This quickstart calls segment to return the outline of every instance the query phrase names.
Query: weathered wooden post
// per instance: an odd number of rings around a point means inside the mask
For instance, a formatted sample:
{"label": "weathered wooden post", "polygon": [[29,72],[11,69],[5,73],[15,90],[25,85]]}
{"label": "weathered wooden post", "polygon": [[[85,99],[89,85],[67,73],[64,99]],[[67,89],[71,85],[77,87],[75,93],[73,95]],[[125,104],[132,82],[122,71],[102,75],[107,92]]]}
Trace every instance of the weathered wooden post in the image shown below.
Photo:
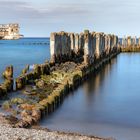
{"label": "weathered wooden post", "polygon": [[79,50],[79,34],[75,34],[75,54],[78,54]]}
{"label": "weathered wooden post", "polygon": [[128,36],[127,39],[127,47],[131,47],[132,43],[132,41],[131,36]]}
{"label": "weathered wooden post", "polygon": [[12,65],[7,67],[6,67],[5,71],[3,73],[3,77],[5,78],[5,82],[3,83],[2,87],[5,87],[8,92],[13,91],[13,83],[14,85],[13,76],[13,66]]}
{"label": "weathered wooden post", "polygon": [[95,58],[97,61],[100,57],[100,36],[101,38],[100,33],[96,33],[96,45],[95,54]]}
{"label": "weathered wooden post", "polygon": [[87,64],[89,63],[89,31],[87,30],[85,30],[84,35],[85,42],[84,45],[84,63]]}
{"label": "weathered wooden post", "polygon": [[7,67],[6,68],[4,72],[3,71],[3,76],[5,79],[9,79],[13,78],[13,66],[12,65]]}
{"label": "weathered wooden post", "polygon": [[56,33],[51,33],[50,40],[50,53],[51,57],[50,61],[51,63],[55,63],[56,59],[55,57],[56,53],[56,44],[57,44],[56,40],[57,42],[56,37]]}
{"label": "weathered wooden post", "polygon": [[139,48],[140,46],[140,38],[139,36],[138,43]]}

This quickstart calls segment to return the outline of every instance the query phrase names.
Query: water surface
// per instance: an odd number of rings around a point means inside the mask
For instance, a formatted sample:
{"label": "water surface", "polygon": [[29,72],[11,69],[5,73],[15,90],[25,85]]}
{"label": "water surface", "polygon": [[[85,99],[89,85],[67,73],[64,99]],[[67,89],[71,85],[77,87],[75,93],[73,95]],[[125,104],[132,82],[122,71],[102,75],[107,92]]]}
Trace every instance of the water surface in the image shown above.
{"label": "water surface", "polygon": [[97,75],[94,75],[73,93],[70,94],[65,100],[61,107],[51,115],[43,119],[40,123],[41,127],[46,127],[53,130],[57,130],[69,132],[79,132],[81,133],[95,135],[103,137],[114,137],[119,140],[140,140],[140,53],[126,53],[118,55],[117,59],[113,59],[111,63],[106,65]]}
{"label": "water surface", "polygon": [[[45,60],[50,58],[49,48],[50,50],[49,43],[49,38],[21,38],[23,39],[15,40],[0,40],[0,73],[1,75],[5,68],[5,67],[9,65],[13,65],[14,67],[14,75],[15,77],[19,75],[20,74],[22,69],[24,68],[26,64],[30,64],[30,65],[38,63],[39,64],[44,62]],[[0,78],[0,83],[2,80],[2,78]]]}

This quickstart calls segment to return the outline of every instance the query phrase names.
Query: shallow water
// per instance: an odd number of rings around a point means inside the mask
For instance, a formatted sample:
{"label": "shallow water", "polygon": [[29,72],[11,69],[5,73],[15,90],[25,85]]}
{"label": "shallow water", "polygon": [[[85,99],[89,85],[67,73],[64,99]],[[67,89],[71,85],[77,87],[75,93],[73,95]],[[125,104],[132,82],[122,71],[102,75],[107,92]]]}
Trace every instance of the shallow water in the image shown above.
{"label": "shallow water", "polygon": [[46,127],[53,130],[59,130],[71,132],[79,132],[81,133],[95,135],[103,137],[113,137],[119,140],[139,140],[140,138],[140,78],[140,53],[129,53],[125,54],[120,54],[117,58],[113,59],[111,63],[106,65],[98,74],[93,76],[80,87],[75,92],[70,94],[64,101],[64,102],[60,108],[49,116],[43,119],[40,123],[41,127]]}
{"label": "shallow water", "polygon": [[[5,68],[5,67],[12,64],[13,66],[14,64],[14,77],[16,77],[20,74],[22,69],[24,68],[26,64],[30,64],[30,65],[38,63],[39,64],[44,62],[45,60],[50,58],[49,48],[50,50],[49,43],[49,38],[23,38],[19,40],[0,40],[0,73],[1,75]],[[2,82],[2,79],[0,75],[0,82]]]}

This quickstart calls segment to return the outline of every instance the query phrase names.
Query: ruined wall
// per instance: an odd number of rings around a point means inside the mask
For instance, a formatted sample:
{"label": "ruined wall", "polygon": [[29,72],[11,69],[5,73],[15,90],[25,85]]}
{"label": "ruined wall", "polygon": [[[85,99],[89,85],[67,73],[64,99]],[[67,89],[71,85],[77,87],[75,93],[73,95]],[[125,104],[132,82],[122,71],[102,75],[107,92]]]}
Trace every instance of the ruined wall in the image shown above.
{"label": "ruined wall", "polygon": [[73,60],[78,60],[76,59],[80,57],[84,58],[79,60],[82,60],[88,64],[94,63],[97,60],[103,57],[108,55],[115,49],[117,49],[118,45],[118,37],[114,35],[107,35],[103,33],[89,32],[89,30],[85,30],[84,32],[79,34],[62,32],[56,33],[51,33],[50,42],[51,60],[52,63],[59,63],[61,62]]}

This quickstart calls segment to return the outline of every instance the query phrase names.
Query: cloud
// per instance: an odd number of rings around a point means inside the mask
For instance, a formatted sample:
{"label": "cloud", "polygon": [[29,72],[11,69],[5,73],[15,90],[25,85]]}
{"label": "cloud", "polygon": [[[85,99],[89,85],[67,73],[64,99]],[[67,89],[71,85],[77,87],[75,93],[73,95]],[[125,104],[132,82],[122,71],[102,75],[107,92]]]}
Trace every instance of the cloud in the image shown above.
{"label": "cloud", "polygon": [[37,18],[41,16],[41,15],[40,11],[36,8],[33,7],[33,6],[26,2],[12,1],[0,1],[0,17],[7,18],[34,18],[38,17]]}
{"label": "cloud", "polygon": [[34,0],[0,0],[0,19],[2,23],[12,22],[16,22],[20,23],[23,28],[27,31],[40,33],[45,32],[44,29],[48,31],[48,35],[51,31],[65,30],[79,32],[85,28],[88,28],[92,30],[99,31],[103,31],[109,33],[124,34],[129,32],[137,34],[140,32],[138,28],[140,23],[140,9],[139,11],[140,4],[138,0],[119,0],[115,1],[111,0],[69,0],[71,1],[63,0]]}
{"label": "cloud", "polygon": [[37,7],[32,4],[29,2],[11,1],[6,1],[0,0],[0,17],[5,18],[10,18],[27,19],[37,19],[46,18],[50,19],[55,18],[56,20],[62,18],[68,18],[68,16],[75,17],[81,15],[81,16],[89,13],[89,11],[85,9],[83,9],[81,5],[72,5],[74,4],[68,5],[48,5],[41,7]]}

